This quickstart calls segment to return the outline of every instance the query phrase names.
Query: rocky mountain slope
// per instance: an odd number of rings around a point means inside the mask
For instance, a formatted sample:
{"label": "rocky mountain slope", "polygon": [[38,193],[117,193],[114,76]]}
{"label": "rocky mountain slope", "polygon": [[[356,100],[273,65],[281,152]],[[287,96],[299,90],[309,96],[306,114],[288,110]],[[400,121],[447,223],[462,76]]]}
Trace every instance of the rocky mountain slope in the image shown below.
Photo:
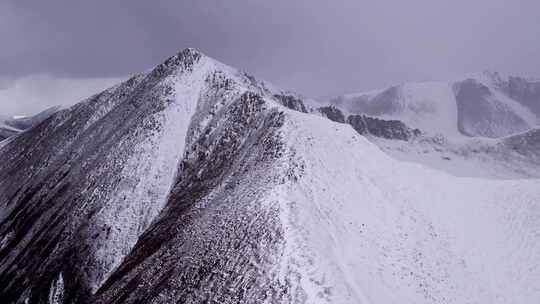
{"label": "rocky mountain slope", "polygon": [[[419,165],[395,160],[374,144],[373,140],[410,143],[420,135],[414,125],[397,120],[340,114],[335,108],[313,109],[298,95],[282,91],[190,49],[186,49],[153,69],[58,113],[6,143],[0,150],[0,303],[461,303],[529,303],[540,297],[540,271],[538,234],[540,230],[540,191],[538,179],[497,180],[457,177]],[[532,131],[521,136],[506,138],[497,144],[534,153],[538,134]]]}

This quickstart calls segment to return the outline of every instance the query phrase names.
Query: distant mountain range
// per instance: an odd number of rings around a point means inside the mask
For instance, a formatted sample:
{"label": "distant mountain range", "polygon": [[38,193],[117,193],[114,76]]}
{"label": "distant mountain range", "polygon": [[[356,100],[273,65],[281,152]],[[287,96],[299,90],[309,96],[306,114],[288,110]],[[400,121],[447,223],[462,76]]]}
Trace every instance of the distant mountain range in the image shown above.
{"label": "distant mountain range", "polygon": [[26,117],[13,117],[0,115],[0,142],[8,138],[18,134],[25,130],[37,125],[42,122],[53,114],[61,109],[60,107],[53,107],[37,114],[32,116]]}
{"label": "distant mountain range", "polygon": [[486,72],[481,74],[467,77],[461,80],[447,82],[413,83],[400,85],[377,91],[339,96],[329,102],[351,114],[364,114],[383,118],[396,119],[430,134],[439,133],[448,137],[456,137],[460,136],[498,138],[526,131],[538,126],[540,122],[540,81],[529,81],[523,78],[511,77],[504,79],[497,73]]}
{"label": "distant mountain range", "polygon": [[515,78],[503,81],[494,74],[447,83],[401,85],[377,92],[341,96],[324,105],[275,87],[217,61],[193,49],[185,49],[147,72],[139,74],[70,108],[52,112],[44,119],[4,123],[10,128],[27,129],[0,144],[0,303],[401,303],[535,303],[540,297],[540,241],[540,158],[538,83]]}

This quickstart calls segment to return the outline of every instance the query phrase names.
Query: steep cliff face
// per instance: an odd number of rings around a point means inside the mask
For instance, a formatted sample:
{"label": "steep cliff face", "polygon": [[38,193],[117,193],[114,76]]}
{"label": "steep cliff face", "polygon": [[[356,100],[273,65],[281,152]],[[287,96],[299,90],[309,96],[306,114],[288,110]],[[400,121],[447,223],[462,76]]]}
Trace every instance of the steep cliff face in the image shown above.
{"label": "steep cliff face", "polygon": [[[539,248],[536,239],[540,224],[540,194],[537,180],[497,181],[454,177],[438,171],[392,159],[361,134],[386,140],[413,143],[417,132],[400,121],[345,114],[335,108],[318,110],[329,119],[311,114],[300,96],[283,92],[188,48],[147,73],[141,74],[54,115],[0,147],[0,303],[364,303],[505,303],[510,299],[527,304],[540,296],[534,284],[540,280]],[[536,133],[498,143],[525,152],[527,147],[535,148]]]}

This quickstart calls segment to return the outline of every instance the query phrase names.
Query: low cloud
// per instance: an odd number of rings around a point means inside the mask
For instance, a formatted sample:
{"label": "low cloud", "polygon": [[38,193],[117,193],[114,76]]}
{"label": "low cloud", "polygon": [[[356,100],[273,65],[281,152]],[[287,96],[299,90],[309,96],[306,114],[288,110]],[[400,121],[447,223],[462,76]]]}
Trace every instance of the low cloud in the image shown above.
{"label": "low cloud", "polygon": [[123,80],[123,78],[98,78],[76,79],[57,78],[49,75],[34,75],[16,79],[0,79],[0,114],[7,115],[27,115],[35,113],[56,105],[70,106]]}

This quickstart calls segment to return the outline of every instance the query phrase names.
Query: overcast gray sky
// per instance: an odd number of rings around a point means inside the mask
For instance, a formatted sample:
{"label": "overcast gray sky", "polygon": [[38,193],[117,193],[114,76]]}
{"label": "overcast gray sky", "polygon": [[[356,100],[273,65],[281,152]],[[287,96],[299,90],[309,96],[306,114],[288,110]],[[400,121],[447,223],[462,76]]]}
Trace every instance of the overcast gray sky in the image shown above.
{"label": "overcast gray sky", "polygon": [[[288,89],[292,89],[309,96],[331,95],[373,89],[408,81],[439,80],[488,69],[510,74],[540,77],[540,1],[536,0],[335,0],[331,1],[315,0],[128,0],[96,0],[92,1],[50,0],[46,1],[2,0],[0,7],[0,111],[20,112],[29,111],[33,104],[38,108],[55,101],[45,98],[20,107],[25,90],[36,90],[30,79],[42,79],[34,75],[46,75],[46,79],[61,79],[63,84],[68,80],[83,82],[87,80],[97,88],[121,77],[148,69],[184,47],[195,47],[210,56]],[[2,90],[18,84],[21,92],[16,99],[2,99]],[[56,93],[58,103],[77,95],[78,91],[65,95]]]}

